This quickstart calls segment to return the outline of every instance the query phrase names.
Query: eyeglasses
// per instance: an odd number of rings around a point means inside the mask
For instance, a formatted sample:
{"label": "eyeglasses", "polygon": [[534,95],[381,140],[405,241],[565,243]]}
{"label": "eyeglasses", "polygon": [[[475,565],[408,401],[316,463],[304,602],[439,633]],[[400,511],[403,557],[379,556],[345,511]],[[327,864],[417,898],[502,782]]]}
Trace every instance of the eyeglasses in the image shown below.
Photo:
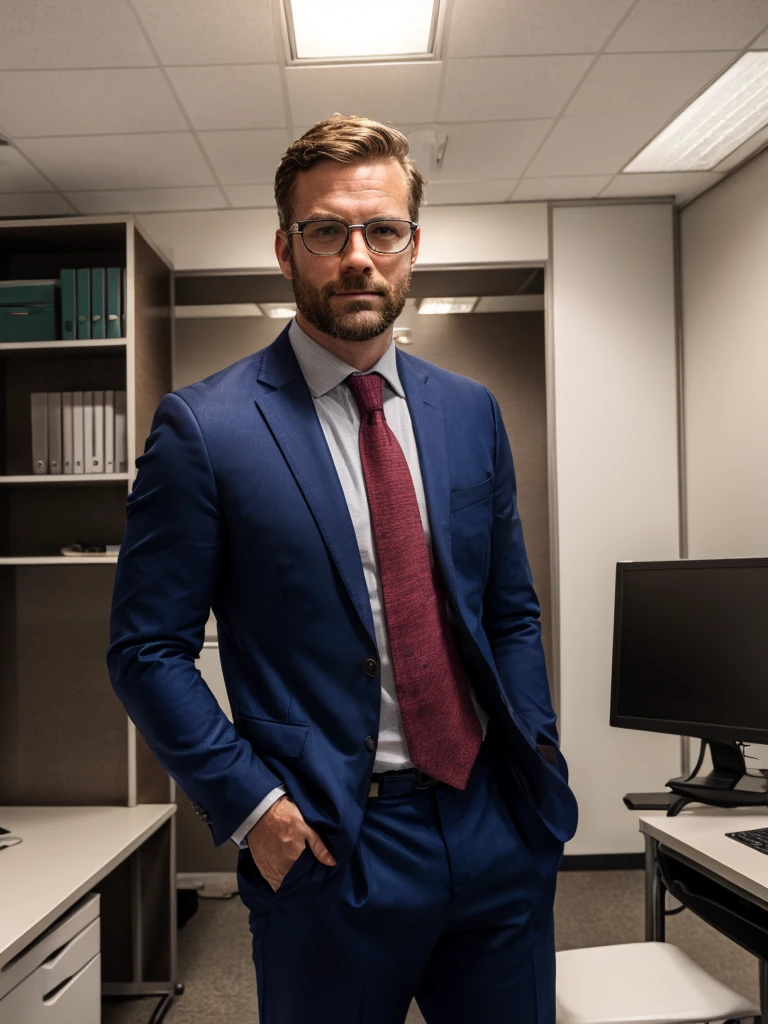
{"label": "eyeglasses", "polygon": [[328,219],[313,219],[297,222],[287,230],[286,234],[300,234],[303,242],[308,251],[317,255],[337,255],[344,249],[349,239],[352,228],[361,228],[365,242],[370,251],[381,254],[394,254],[404,251],[412,240],[419,223],[404,219],[392,219],[374,218],[363,223],[349,225],[340,220]]}

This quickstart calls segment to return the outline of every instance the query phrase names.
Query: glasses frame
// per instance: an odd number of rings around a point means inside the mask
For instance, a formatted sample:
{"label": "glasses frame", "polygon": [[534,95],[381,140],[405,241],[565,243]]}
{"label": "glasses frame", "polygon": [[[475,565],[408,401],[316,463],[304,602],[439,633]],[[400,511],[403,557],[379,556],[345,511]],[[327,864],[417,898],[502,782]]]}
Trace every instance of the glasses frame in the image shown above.
{"label": "glasses frame", "polygon": [[[396,255],[405,251],[412,242],[419,224],[407,218],[398,218],[384,217],[372,218],[360,224],[347,224],[343,220],[329,217],[317,217],[293,223],[287,230],[286,235],[299,234],[305,247],[310,254],[320,256],[335,256],[343,252],[349,241],[351,231],[356,228],[361,229],[364,241],[368,250],[378,255]],[[341,248],[332,253],[318,253],[311,250],[304,239],[303,230],[306,225],[312,223],[329,223],[327,222],[342,224],[346,229],[346,236]],[[394,222],[407,223],[410,227],[410,237],[402,249],[394,251],[384,252],[373,248],[367,239],[366,230],[369,224]]]}

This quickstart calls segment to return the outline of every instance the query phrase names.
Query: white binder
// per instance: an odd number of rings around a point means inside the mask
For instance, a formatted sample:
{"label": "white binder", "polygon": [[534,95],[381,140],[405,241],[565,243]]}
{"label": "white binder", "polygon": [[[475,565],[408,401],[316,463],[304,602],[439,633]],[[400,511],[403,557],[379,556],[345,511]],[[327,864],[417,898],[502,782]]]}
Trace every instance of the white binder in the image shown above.
{"label": "white binder", "polygon": [[93,397],[93,472],[104,473],[104,390],[93,390]]}
{"label": "white binder", "polygon": [[114,390],[104,390],[104,473],[115,473],[114,461],[115,449],[115,443],[114,424],[115,420],[114,411],[114,404],[115,394]]}
{"label": "white binder", "polygon": [[73,419],[73,392],[62,392],[61,399],[62,425],[62,469],[64,474],[72,474],[74,470]]}
{"label": "white binder", "polygon": [[48,415],[48,474],[62,474],[62,413],[61,392],[47,393]]}
{"label": "white binder", "polygon": [[83,391],[73,391],[72,396],[73,442],[73,459],[74,463],[73,470],[75,474],[83,474],[85,469],[84,460],[84,434],[83,411]]}
{"label": "white binder", "polygon": [[83,391],[83,423],[84,445],[84,469],[85,473],[94,473],[93,464],[93,391]]}
{"label": "white binder", "polygon": [[127,453],[127,391],[118,389],[115,393],[115,471],[121,473],[127,472],[128,468]]}
{"label": "white binder", "polygon": [[31,415],[33,474],[48,474],[48,438],[47,415],[47,393],[32,393],[30,397]]}

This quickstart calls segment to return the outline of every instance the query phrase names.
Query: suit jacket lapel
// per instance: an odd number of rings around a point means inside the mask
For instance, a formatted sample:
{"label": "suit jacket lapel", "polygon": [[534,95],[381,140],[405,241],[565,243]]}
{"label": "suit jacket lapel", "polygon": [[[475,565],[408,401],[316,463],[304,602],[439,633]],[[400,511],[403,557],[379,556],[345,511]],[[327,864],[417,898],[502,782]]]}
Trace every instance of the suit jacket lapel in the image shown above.
{"label": "suit jacket lapel", "polygon": [[354,529],[342,488],[308,388],[292,349],[287,327],[264,354],[258,381],[271,385],[274,390],[261,394],[255,400],[286,460],[306,500],[346,588],[363,624],[375,645],[376,641],[369,597]]}
{"label": "suit jacket lapel", "polygon": [[451,548],[450,515],[450,481],[444,413],[440,393],[430,382],[430,371],[421,369],[420,362],[397,349],[397,369],[407,400],[417,447],[428,512],[435,558],[442,571],[444,581],[455,605],[459,604]]}

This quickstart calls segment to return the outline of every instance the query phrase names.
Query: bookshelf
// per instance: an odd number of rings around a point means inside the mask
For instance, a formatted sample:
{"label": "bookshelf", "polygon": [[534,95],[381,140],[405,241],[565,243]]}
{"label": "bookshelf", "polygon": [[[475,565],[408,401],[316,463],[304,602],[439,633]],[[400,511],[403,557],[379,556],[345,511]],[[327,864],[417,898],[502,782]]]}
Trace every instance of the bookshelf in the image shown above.
{"label": "bookshelf", "polygon": [[[63,556],[60,548],[79,541],[120,544],[125,524],[125,503],[133,485],[136,457],[143,449],[157,403],[172,388],[173,304],[172,268],[130,216],[0,221],[0,280],[56,279],[63,267],[125,267],[125,337],[119,339],[0,342],[0,806],[128,806],[175,803],[174,785],[134,728],[111,687],[106,662],[116,556]],[[175,890],[169,880],[175,875],[175,821],[172,817],[157,854],[169,870],[146,865],[146,854],[131,860],[119,879],[107,878],[101,890],[113,909],[102,915],[102,972],[106,990],[116,995],[171,991],[175,970]],[[93,389],[126,390],[127,473],[32,475],[30,393]],[[137,966],[136,944],[154,932],[152,965]]]}

